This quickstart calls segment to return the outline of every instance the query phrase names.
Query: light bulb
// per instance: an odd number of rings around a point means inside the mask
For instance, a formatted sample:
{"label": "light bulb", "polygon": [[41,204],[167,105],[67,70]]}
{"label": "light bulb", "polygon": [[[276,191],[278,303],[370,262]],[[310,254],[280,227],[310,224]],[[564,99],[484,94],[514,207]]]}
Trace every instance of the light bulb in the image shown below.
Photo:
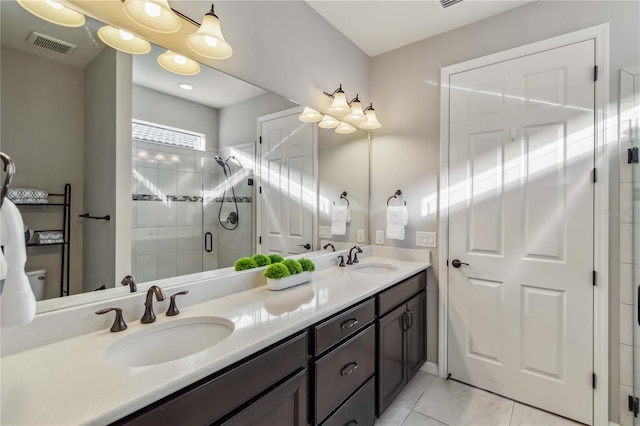
{"label": "light bulb", "polygon": [[332,129],[336,128],[340,124],[339,120],[327,115],[326,114],[318,124],[319,127],[325,129]]}
{"label": "light bulb", "polygon": [[355,132],[357,129],[351,125],[345,122],[340,122],[339,126],[335,129],[335,132],[339,134],[349,134]]}
{"label": "light bulb", "polygon": [[184,56],[177,54],[174,55],[174,60],[177,64],[184,65],[186,64],[186,57],[184,57]]}
{"label": "light bulb", "polygon": [[167,0],[124,0],[124,10],[129,18],[139,25],[147,29],[161,33],[173,33],[179,30],[181,26],[181,20],[173,11]]}
{"label": "light bulb", "polygon": [[218,39],[215,37],[211,37],[213,36],[206,35],[204,38],[205,43],[209,46],[212,47],[216,47],[218,43]]}
{"label": "light bulb", "polygon": [[126,41],[130,41],[133,40],[134,36],[134,35],[128,32],[121,29],[120,28],[119,33],[120,37],[124,40]]}
{"label": "light bulb", "polygon": [[44,0],[46,4],[57,10],[61,10],[65,7],[59,3],[52,0]]}
{"label": "light bulb", "polygon": [[144,4],[144,10],[147,15],[153,18],[158,18],[161,14],[161,7],[157,4],[149,1],[145,1]]}
{"label": "light bulb", "polygon": [[158,56],[157,62],[166,70],[181,75],[194,75],[200,73],[200,66],[197,62],[182,55],[177,54],[168,50],[166,52]]}

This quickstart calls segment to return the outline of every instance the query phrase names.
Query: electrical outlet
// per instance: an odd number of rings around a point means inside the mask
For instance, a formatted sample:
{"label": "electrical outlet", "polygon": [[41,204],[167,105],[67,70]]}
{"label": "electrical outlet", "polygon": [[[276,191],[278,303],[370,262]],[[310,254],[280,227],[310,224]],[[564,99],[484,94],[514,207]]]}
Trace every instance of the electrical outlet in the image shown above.
{"label": "electrical outlet", "polygon": [[380,230],[377,230],[376,233],[376,238],[375,243],[378,244],[384,244],[384,231]]}
{"label": "electrical outlet", "polygon": [[331,238],[332,236],[331,231],[331,227],[329,226],[319,226],[319,237],[322,238]]}
{"label": "electrical outlet", "polygon": [[360,243],[364,243],[365,241],[365,233],[364,229],[358,229],[357,232],[357,242]]}
{"label": "electrical outlet", "polygon": [[424,232],[416,231],[416,247],[436,247],[436,233],[432,232]]}

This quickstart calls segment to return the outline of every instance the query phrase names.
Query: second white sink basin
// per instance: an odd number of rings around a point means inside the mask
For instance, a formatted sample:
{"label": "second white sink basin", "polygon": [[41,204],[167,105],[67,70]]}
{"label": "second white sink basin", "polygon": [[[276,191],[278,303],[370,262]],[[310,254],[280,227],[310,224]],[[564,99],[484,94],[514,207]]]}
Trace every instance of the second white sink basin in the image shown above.
{"label": "second white sink basin", "polygon": [[104,353],[105,360],[110,364],[125,367],[138,367],[158,364],[174,360],[194,354],[210,348],[223,340],[231,334],[235,327],[234,323],[226,319],[218,317],[190,317],[192,318],[177,319],[160,324],[146,326],[146,328],[126,336],[109,346]]}
{"label": "second white sink basin", "polygon": [[368,264],[363,264],[355,265],[351,268],[357,272],[363,273],[378,274],[382,274],[396,271],[399,269],[396,265],[377,263],[372,263]]}

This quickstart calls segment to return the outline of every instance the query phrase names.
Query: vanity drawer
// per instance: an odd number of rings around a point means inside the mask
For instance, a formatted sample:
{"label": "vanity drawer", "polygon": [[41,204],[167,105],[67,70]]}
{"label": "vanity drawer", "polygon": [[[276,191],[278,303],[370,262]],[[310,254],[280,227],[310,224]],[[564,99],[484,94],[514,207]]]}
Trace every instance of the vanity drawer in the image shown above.
{"label": "vanity drawer", "polygon": [[378,300],[378,315],[381,316],[392,309],[426,288],[426,272],[423,271],[397,284],[381,293],[377,296]]}
{"label": "vanity drawer", "polygon": [[314,347],[313,354],[318,355],[344,339],[360,330],[375,320],[375,299],[370,299],[337,316],[314,327],[313,337]]}
{"label": "vanity drawer", "polygon": [[314,367],[315,383],[315,391],[314,424],[318,424],[322,420],[366,381],[373,376],[375,369],[375,328],[372,324],[363,331],[316,362]]}
{"label": "vanity drawer", "polygon": [[374,424],[375,420],[375,378],[372,377],[352,396],[333,414],[321,425],[323,426],[370,426]]}
{"label": "vanity drawer", "polygon": [[204,379],[157,402],[142,410],[115,423],[130,425],[196,425],[200,426],[210,424],[241,405],[249,401],[255,396],[281,380],[293,372],[306,367],[307,361],[307,334],[305,333],[280,343],[271,348],[215,377]]}

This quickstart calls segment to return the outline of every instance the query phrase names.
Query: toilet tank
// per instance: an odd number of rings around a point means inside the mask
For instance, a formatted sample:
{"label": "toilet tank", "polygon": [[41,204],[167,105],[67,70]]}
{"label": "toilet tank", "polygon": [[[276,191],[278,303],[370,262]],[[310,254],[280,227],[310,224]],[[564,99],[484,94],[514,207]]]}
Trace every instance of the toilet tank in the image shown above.
{"label": "toilet tank", "polygon": [[46,277],[46,269],[37,269],[39,270],[27,271],[26,270],[26,274],[35,297],[37,301],[43,300],[45,295]]}

